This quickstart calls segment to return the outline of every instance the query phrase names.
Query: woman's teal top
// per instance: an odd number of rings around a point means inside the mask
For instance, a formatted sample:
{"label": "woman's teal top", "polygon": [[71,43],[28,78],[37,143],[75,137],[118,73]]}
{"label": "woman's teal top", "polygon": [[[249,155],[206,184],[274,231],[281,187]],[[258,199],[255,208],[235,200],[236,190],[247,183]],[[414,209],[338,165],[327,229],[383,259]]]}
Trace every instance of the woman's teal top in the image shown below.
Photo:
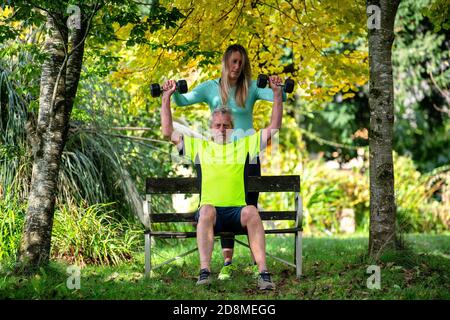
{"label": "woman's teal top", "polygon": [[[244,108],[237,105],[235,99],[235,87],[232,87],[229,94],[227,105],[232,111],[234,125],[234,129],[241,129],[245,131],[253,128],[253,108],[256,101],[259,100],[273,101],[273,92],[271,88],[257,88],[255,80],[252,80]],[[176,91],[173,95],[173,99],[178,106],[185,106],[197,103],[204,102],[209,105],[211,112],[218,107],[222,105],[220,90],[219,79],[209,80],[202,83],[189,92],[184,94],[181,94]],[[283,90],[283,101],[286,101],[286,94]]]}

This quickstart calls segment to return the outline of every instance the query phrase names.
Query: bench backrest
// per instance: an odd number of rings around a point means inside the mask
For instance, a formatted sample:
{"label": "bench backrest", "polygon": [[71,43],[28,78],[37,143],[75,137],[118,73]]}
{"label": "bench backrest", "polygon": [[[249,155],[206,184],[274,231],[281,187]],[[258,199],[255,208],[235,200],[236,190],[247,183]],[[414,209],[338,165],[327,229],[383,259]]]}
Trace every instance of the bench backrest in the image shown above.
{"label": "bench backrest", "polygon": [[[149,220],[145,225],[150,228],[150,222],[155,223],[184,222],[195,222],[194,213],[152,213],[150,205],[151,195],[158,194],[199,194],[199,186],[196,178],[175,177],[173,178],[147,178],[146,183],[146,200],[144,204],[144,214]],[[301,207],[298,202],[300,199],[299,195],[300,189],[300,176],[296,175],[286,175],[282,176],[249,176],[247,188],[248,192],[295,192],[295,210],[291,211],[260,211],[261,220],[297,220],[299,216],[299,211]]]}
{"label": "bench backrest", "polygon": [[[248,176],[248,192],[300,192],[300,176],[296,175],[288,175],[284,176]],[[176,178],[147,178],[146,183],[146,194],[174,194],[195,193],[199,193],[197,178],[174,177]]]}

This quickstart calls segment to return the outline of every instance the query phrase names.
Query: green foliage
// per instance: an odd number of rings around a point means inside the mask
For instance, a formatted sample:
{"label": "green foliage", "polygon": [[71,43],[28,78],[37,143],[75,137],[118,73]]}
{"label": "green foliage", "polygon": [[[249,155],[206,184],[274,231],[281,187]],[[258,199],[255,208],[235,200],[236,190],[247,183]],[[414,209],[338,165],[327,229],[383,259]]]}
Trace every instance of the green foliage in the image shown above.
{"label": "green foliage", "polygon": [[70,263],[74,263],[80,265],[90,264],[99,265],[116,265],[124,261],[129,261],[132,257],[132,250],[141,249],[142,228],[138,228],[125,220],[120,221],[113,217],[113,212],[110,208],[110,204],[98,204],[87,207],[77,206],[67,204],[56,210],[52,238],[52,256],[56,258],[61,258],[66,260]]}
{"label": "green foliage", "polygon": [[[55,212],[52,239],[52,249],[51,256],[55,259],[63,259],[68,262],[83,265],[87,264],[104,265],[116,265],[132,258],[132,253],[138,250],[142,250],[142,227],[135,222],[128,222],[127,220],[114,218],[114,213],[111,204],[97,204],[90,206],[83,204],[78,206],[71,204],[58,204]],[[21,240],[27,203],[11,197],[9,192],[5,199],[0,198],[0,263],[6,265],[14,264]]]}
{"label": "green foliage", "polygon": [[395,189],[397,208],[397,223],[400,232],[441,232],[450,229],[450,211],[443,215],[440,212],[440,208],[448,207],[448,203],[442,200],[438,201],[432,197],[432,193],[429,188],[429,177],[420,173],[416,168],[411,158],[398,156],[394,153],[394,173]]}
{"label": "green foliage", "polygon": [[422,14],[430,19],[434,26],[434,32],[438,32],[442,29],[449,30],[450,28],[450,3],[445,0],[432,0],[427,7],[422,8]]}
{"label": "green foliage", "polygon": [[[82,263],[116,264],[130,257],[130,252],[137,243],[134,213],[137,206],[142,206],[140,195],[144,192],[145,177],[155,175],[165,176],[170,173],[170,166],[160,161],[158,153],[160,149],[151,143],[135,140],[129,133],[119,134],[110,130],[110,126],[140,125],[154,127],[156,114],[149,118],[151,123],[141,123],[142,114],[132,117],[123,106],[129,95],[114,89],[100,79],[115,66],[114,55],[107,55],[99,60],[94,51],[85,59],[90,59],[92,68],[85,68],[74,108],[75,119],[71,123],[67,142],[62,156],[54,230],[58,248],[54,256]],[[30,28],[30,38],[15,43],[3,44],[9,50],[1,51],[0,64],[0,107],[0,198],[3,207],[8,203],[8,210],[2,211],[8,217],[3,220],[2,235],[6,247],[2,247],[2,257],[6,259],[13,256],[17,250],[22,231],[31,172],[32,148],[26,138],[25,124],[29,121],[31,131],[37,117],[36,108],[39,90],[39,62],[42,57],[35,49],[42,45],[41,30]],[[161,200],[155,204],[162,208],[171,206],[167,201]],[[160,135],[156,132],[147,132],[143,136],[156,138]],[[72,232],[61,229],[69,224]],[[4,202],[13,197],[16,202]],[[110,203],[107,210],[102,203]],[[106,61],[111,63],[100,67]]]}
{"label": "green foliage", "polygon": [[[340,220],[344,209],[352,209],[354,214],[356,230],[368,232],[369,228],[370,197],[369,188],[368,163],[366,154],[364,163],[359,167],[337,170],[325,162],[324,158],[312,159],[304,163],[301,178],[301,187],[303,199],[304,219],[304,229],[306,234],[332,234],[341,233],[340,226]],[[448,187],[442,187],[442,182],[436,182],[436,189],[430,188],[430,181],[439,174],[430,176],[422,174],[416,169],[411,158],[395,155],[394,164],[398,231],[407,233],[412,232],[441,232],[450,229],[450,218],[448,196]],[[260,202],[262,207],[279,210],[293,210],[293,194],[263,194]],[[442,199],[435,199],[433,191],[443,189]],[[444,182],[448,175],[440,173]]]}
{"label": "green foliage", "polygon": [[[395,31],[396,35],[392,53],[395,99],[394,150],[402,155],[411,156],[420,171],[425,172],[450,163],[450,141],[447,137],[450,129],[448,90],[450,83],[450,66],[449,33],[443,30],[433,31],[429,18],[422,16],[422,9],[435,5],[441,1],[419,0],[421,1],[406,0],[401,1],[396,20]],[[368,86],[355,85],[355,88],[340,89],[329,103],[318,103],[318,111],[313,109],[308,101],[297,101],[298,107],[305,111],[298,118],[300,127],[305,130],[305,138],[309,153],[325,152],[325,159],[335,159],[343,163],[356,156],[357,147],[368,145],[369,112],[368,97]],[[355,95],[346,100],[344,96],[350,92]],[[448,6],[442,6],[443,13]],[[333,49],[337,51],[342,44]],[[354,46],[357,42],[348,44]]]}
{"label": "green foliage", "polygon": [[22,234],[25,213],[26,211],[26,203],[22,202],[17,196],[15,198],[9,191],[4,198],[0,197],[0,263],[4,263],[8,264],[15,260]]}
{"label": "green foliage", "polygon": [[[103,80],[104,72],[116,67],[113,54],[109,65],[105,66],[106,70],[98,66],[99,62],[95,49],[86,56],[89,66],[82,75],[73,112],[74,116],[71,122],[67,142],[63,153],[59,179],[59,191],[58,196],[61,203],[78,203],[85,201],[90,205],[100,202],[113,202],[118,215],[131,217],[136,210],[137,201],[144,190],[145,177],[155,175],[164,176],[171,173],[170,163],[159,161],[159,154],[170,150],[158,141],[159,129],[146,132],[141,136],[154,141],[150,142],[133,139],[129,132],[114,132],[109,129],[113,126],[141,126],[158,128],[157,122],[159,115],[152,113],[150,118],[142,109],[137,116],[131,116],[127,107],[131,95],[122,90],[113,88]],[[20,43],[15,50],[11,50],[0,59],[0,98],[2,102],[0,112],[0,198],[7,188],[25,199],[28,195],[29,182],[31,177],[32,149],[26,138],[25,124],[29,120],[32,131],[37,115],[31,105],[38,100],[39,84],[39,66],[33,59],[39,60],[34,53],[23,54],[19,49],[27,46],[27,42]],[[27,64],[33,71],[23,75],[23,68]],[[168,201],[160,201],[158,205],[169,207]],[[15,62],[8,65],[7,60]],[[31,32],[33,38],[36,32]]]}
{"label": "green foliage", "polygon": [[30,152],[26,142],[25,122],[27,118],[26,109],[26,102],[21,95],[18,94],[16,87],[11,79],[11,73],[0,68],[0,198],[7,196],[7,193],[11,193],[10,197],[23,196],[28,193],[28,173],[31,173],[29,160]]}
{"label": "green foliage", "polygon": [[[444,30],[433,30],[430,20],[421,14],[424,9],[433,6],[439,5],[440,1],[423,0],[419,1],[402,1],[399,7],[396,23],[396,37],[393,49],[392,59],[395,88],[395,112],[396,120],[394,128],[394,149],[400,154],[411,155],[420,171],[425,172],[450,163],[450,141],[447,136],[450,128],[448,88],[450,84],[450,34]],[[449,8],[448,4],[441,7],[434,13],[445,12]]]}
{"label": "green foliage", "polygon": [[[355,97],[344,100],[342,97],[344,93],[337,93],[333,101],[323,105],[323,110],[307,112],[299,117],[299,123],[304,131],[305,140],[309,153],[318,153],[323,152],[325,159],[336,160],[341,164],[350,161],[350,159],[357,157],[357,150],[368,146],[369,111],[368,98],[364,88],[361,87]],[[305,103],[301,102],[299,108],[305,109]]]}
{"label": "green foliage", "polygon": [[343,210],[348,208],[354,210],[356,228],[364,231],[368,231],[369,209],[369,182],[368,175],[360,172],[358,168],[346,170],[338,170],[331,168],[325,164],[323,157],[318,159],[309,161],[306,165],[303,172],[303,183],[302,187],[304,200],[305,228],[305,233],[340,233],[339,222]]}
{"label": "green foliage", "polygon": [[[278,74],[291,77],[297,83],[296,92],[302,100],[306,100],[313,104],[318,101],[329,101],[332,96],[341,89],[347,91],[367,82],[367,47],[365,42],[366,28],[360,17],[365,8],[363,1],[344,1],[339,3],[314,1],[308,4],[303,1],[276,1],[235,3],[211,1],[192,2],[163,0],[158,3],[165,7],[176,6],[183,16],[177,23],[177,28],[162,28],[153,33],[146,33],[147,41],[137,46],[130,48],[118,43],[112,44],[114,49],[119,49],[122,58],[119,69],[110,78],[114,84],[143,95],[150,83],[161,82],[168,78],[186,78],[191,87],[207,79],[220,77],[221,54],[229,44],[239,42],[248,49],[254,79],[258,73]],[[132,33],[132,26],[117,26],[115,26],[117,39],[128,39]],[[146,107],[145,100],[137,97],[135,105],[140,108]],[[352,93],[348,92],[343,98],[351,97]]]}
{"label": "green foliage", "polygon": [[[369,231],[370,204],[368,150],[360,148],[363,153],[359,155],[359,162],[354,162],[353,169],[336,169],[334,165],[339,165],[339,161],[347,162],[345,158],[337,159],[333,166],[327,163],[326,152],[321,152],[312,157],[308,157],[304,152],[305,148],[302,139],[308,132],[297,128],[294,118],[285,118],[279,140],[280,144],[277,153],[271,154],[270,147],[262,164],[263,174],[299,174],[301,178],[301,187],[303,199],[304,217],[304,229],[306,234],[320,234],[341,233],[340,226],[340,220],[345,209],[354,210],[356,230],[363,231]],[[444,199],[449,198],[447,188],[439,199],[434,196],[434,192],[442,189],[442,184],[446,177],[444,173],[424,174],[419,172],[410,157],[400,156],[395,153],[394,159],[396,200],[398,216],[398,231],[403,232],[440,232],[450,228],[449,202]],[[292,210],[294,206],[294,195],[290,193],[263,193],[260,197],[259,205],[265,210]],[[325,111],[324,118],[329,117],[331,128],[337,121],[339,112]],[[346,124],[356,129],[361,120],[353,119]],[[259,118],[266,118],[264,106],[257,113]],[[441,178],[434,183],[435,187],[430,187],[430,181],[440,174]],[[280,225],[289,224],[286,222],[275,222]],[[349,102],[345,107],[354,108]],[[263,122],[256,122],[262,126]],[[336,148],[340,151],[344,148]]]}

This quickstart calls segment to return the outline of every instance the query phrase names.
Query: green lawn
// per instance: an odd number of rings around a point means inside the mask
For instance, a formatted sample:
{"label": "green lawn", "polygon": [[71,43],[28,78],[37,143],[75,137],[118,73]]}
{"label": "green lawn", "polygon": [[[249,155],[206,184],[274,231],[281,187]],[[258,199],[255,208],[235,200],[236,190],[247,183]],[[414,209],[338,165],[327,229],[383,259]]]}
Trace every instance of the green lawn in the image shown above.
{"label": "green lawn", "polygon": [[[357,235],[349,237],[305,238],[303,243],[304,273],[300,280],[295,278],[295,270],[268,257],[268,265],[278,288],[273,292],[259,292],[256,288],[256,283],[246,268],[250,261],[248,250],[237,244],[234,262],[240,269],[233,281],[223,282],[216,280],[222,261],[218,242],[216,242],[212,267],[214,279],[213,283],[209,288],[197,287],[195,283],[198,271],[198,252],[155,270],[154,276],[150,279],[143,278],[144,260],[143,253],[136,253],[133,262],[114,267],[87,266],[81,269],[80,290],[68,290],[66,283],[68,276],[66,272],[67,264],[54,261],[37,275],[31,278],[25,278],[14,276],[4,270],[0,274],[0,299],[17,299],[217,299],[221,300],[228,299],[450,299],[450,233],[440,235],[405,235],[409,250],[385,254],[377,265],[381,268],[381,289],[367,289],[367,267],[373,263],[366,256],[368,241],[367,235]],[[193,247],[195,239],[178,241],[174,240],[168,244],[156,244],[154,259],[156,263]],[[270,235],[267,241],[268,251],[291,262],[293,254],[293,236],[279,237]]]}

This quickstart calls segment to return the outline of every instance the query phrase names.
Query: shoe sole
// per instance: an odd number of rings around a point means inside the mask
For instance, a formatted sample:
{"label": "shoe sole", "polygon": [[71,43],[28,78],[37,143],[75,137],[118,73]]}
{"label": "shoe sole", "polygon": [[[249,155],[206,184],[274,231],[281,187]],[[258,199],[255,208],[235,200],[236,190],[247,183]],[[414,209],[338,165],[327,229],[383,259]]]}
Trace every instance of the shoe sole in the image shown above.
{"label": "shoe sole", "polygon": [[274,286],[270,286],[262,287],[264,286],[259,286],[260,291],[261,290],[265,290],[270,291],[275,290],[275,287]]}

